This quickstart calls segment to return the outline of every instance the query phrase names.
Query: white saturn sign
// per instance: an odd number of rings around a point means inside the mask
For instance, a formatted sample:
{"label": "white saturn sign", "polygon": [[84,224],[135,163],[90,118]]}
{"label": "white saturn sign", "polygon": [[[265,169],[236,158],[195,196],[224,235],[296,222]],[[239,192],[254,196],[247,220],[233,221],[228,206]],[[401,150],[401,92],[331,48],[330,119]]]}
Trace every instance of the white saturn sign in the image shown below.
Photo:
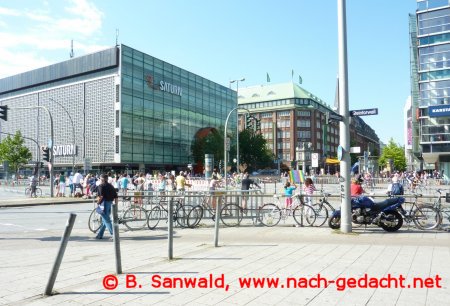
{"label": "white saturn sign", "polygon": [[74,144],[69,144],[67,145],[57,145],[53,146],[53,156],[71,156],[76,155],[76,146],[72,145]]}

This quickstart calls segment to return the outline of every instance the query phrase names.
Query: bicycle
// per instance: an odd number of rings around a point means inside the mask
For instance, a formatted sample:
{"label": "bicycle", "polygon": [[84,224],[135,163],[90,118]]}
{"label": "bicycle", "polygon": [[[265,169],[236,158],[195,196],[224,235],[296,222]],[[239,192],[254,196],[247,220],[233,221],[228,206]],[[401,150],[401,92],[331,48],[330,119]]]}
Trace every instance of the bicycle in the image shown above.
{"label": "bicycle", "polygon": [[316,214],[316,219],[315,226],[319,227],[326,223],[330,215],[329,211],[331,211],[331,215],[334,213],[335,209],[328,201],[328,197],[332,195],[329,193],[325,193],[323,189],[321,191],[320,189],[321,198],[320,198],[318,203],[313,204],[312,206]]}
{"label": "bicycle", "polygon": [[214,195],[206,194],[203,196],[201,204],[196,206],[189,212],[188,219],[188,226],[192,228],[196,227],[202,219],[205,211],[209,212],[213,221],[215,220],[216,209],[210,205],[210,198],[214,196],[217,197],[216,202],[219,201],[221,202],[222,206],[220,213],[220,219],[225,226],[231,227],[238,226],[241,222],[245,213],[243,208],[236,203],[232,203],[226,204],[225,201],[224,193],[217,193],[217,191]]}
{"label": "bicycle", "polygon": [[[450,207],[443,207],[441,200],[441,195],[442,191],[441,189],[437,189],[436,192],[439,193],[439,196],[437,200],[434,205],[434,207],[438,210],[440,219],[439,227],[440,229],[444,229],[443,226],[443,222],[446,221],[449,223],[445,223],[447,229],[445,230],[450,231]],[[448,201],[446,196],[446,202]]]}
{"label": "bicycle", "polygon": [[[131,197],[122,197],[122,207],[121,214],[118,218],[118,224],[124,224],[130,231],[139,230],[144,228],[147,222],[147,212],[144,208],[139,205],[131,205]],[[95,233],[97,232],[102,224],[102,217],[97,211],[95,207],[92,211],[89,217],[88,224],[90,230]],[[97,206],[96,201],[94,201],[94,205]]]}
{"label": "bicycle", "polygon": [[408,223],[408,227],[412,221],[416,227],[422,230],[430,230],[434,229],[439,226],[441,218],[439,214],[439,210],[432,205],[427,204],[419,205],[418,202],[418,198],[423,196],[417,193],[414,195],[415,199],[412,203],[411,207],[408,212],[404,208],[398,209],[399,213],[403,216],[404,221]]}
{"label": "bicycle", "polygon": [[[167,224],[168,218],[168,212],[167,205],[169,205],[171,201],[165,200],[161,200],[156,207],[155,205],[152,209],[148,211],[146,223],[148,228],[152,230],[156,228],[161,220],[165,219]],[[189,226],[188,219],[189,212],[195,208],[191,204],[184,204],[184,198],[179,197],[173,200],[173,222],[177,222],[180,227],[184,228]]]}
{"label": "bicycle", "polygon": [[31,195],[31,187],[27,187],[25,190],[25,194],[27,197],[40,197],[42,196],[42,192],[41,188],[37,187],[36,186],[36,191],[34,195],[34,196]]}
{"label": "bicycle", "polygon": [[269,227],[276,226],[281,220],[286,221],[287,218],[292,215],[294,219],[298,226],[303,226],[303,219],[305,219],[309,226],[313,226],[316,219],[316,215],[315,211],[313,207],[309,205],[304,203],[303,197],[297,194],[293,196],[293,203],[289,207],[279,208],[282,206],[280,202],[280,195],[274,195],[273,197],[277,203],[268,203],[263,205],[259,210],[260,220],[262,224]]}

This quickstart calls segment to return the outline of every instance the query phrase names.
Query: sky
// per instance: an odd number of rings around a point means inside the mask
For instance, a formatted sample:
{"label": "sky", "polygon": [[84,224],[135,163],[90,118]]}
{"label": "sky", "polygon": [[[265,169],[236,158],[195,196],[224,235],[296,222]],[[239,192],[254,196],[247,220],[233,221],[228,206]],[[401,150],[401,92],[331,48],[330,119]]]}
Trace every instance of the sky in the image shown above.
{"label": "sky", "polygon": [[[238,83],[242,87],[266,84],[269,73],[271,83],[298,82],[300,75],[303,81],[301,86],[330,105],[334,104],[338,69],[337,0],[314,1],[308,0],[245,0],[212,1],[208,0],[137,0],[129,1],[107,0],[28,0],[12,1],[0,0],[0,78],[70,59],[71,40],[74,41],[74,55],[79,56],[114,46],[117,38],[119,42],[228,87],[230,80],[245,78],[245,82]],[[346,0],[347,29],[349,110],[379,108],[379,114],[362,118],[375,130],[381,141],[387,143],[392,137],[397,144],[404,145],[403,109],[410,92],[410,59],[408,14],[416,12],[416,0],[382,0],[374,1]]]}

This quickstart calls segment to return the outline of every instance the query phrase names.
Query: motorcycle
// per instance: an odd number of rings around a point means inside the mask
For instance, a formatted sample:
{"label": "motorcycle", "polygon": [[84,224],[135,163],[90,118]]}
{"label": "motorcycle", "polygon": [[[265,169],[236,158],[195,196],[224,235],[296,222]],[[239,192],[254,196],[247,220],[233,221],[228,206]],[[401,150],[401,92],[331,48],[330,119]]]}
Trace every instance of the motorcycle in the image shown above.
{"label": "motorcycle", "polygon": [[[362,225],[374,224],[384,229],[385,231],[392,232],[399,230],[403,224],[403,220],[402,216],[397,210],[403,211],[402,205],[405,201],[405,198],[399,197],[389,198],[381,202],[375,202],[368,197],[363,196],[351,199],[351,208],[352,214],[351,219],[353,224]],[[339,229],[341,221],[341,210],[339,209],[334,212],[329,220],[329,227],[333,229]]]}

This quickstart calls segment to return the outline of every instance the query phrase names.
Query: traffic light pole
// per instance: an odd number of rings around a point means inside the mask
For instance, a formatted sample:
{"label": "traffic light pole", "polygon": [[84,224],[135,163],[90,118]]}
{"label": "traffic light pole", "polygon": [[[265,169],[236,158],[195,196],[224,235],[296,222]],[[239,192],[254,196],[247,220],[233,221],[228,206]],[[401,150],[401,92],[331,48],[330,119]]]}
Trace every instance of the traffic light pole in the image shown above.
{"label": "traffic light pole", "polygon": [[50,196],[53,197],[54,195],[53,183],[54,171],[53,163],[54,161],[53,150],[52,148],[54,144],[54,135],[53,120],[50,112],[47,107],[41,106],[31,106],[29,107],[9,107],[7,108],[12,110],[29,109],[38,109],[40,108],[45,110],[48,114],[50,119],[50,123],[51,137],[50,139],[51,145],[49,149],[50,151],[50,165],[51,165],[49,170],[50,174]]}

